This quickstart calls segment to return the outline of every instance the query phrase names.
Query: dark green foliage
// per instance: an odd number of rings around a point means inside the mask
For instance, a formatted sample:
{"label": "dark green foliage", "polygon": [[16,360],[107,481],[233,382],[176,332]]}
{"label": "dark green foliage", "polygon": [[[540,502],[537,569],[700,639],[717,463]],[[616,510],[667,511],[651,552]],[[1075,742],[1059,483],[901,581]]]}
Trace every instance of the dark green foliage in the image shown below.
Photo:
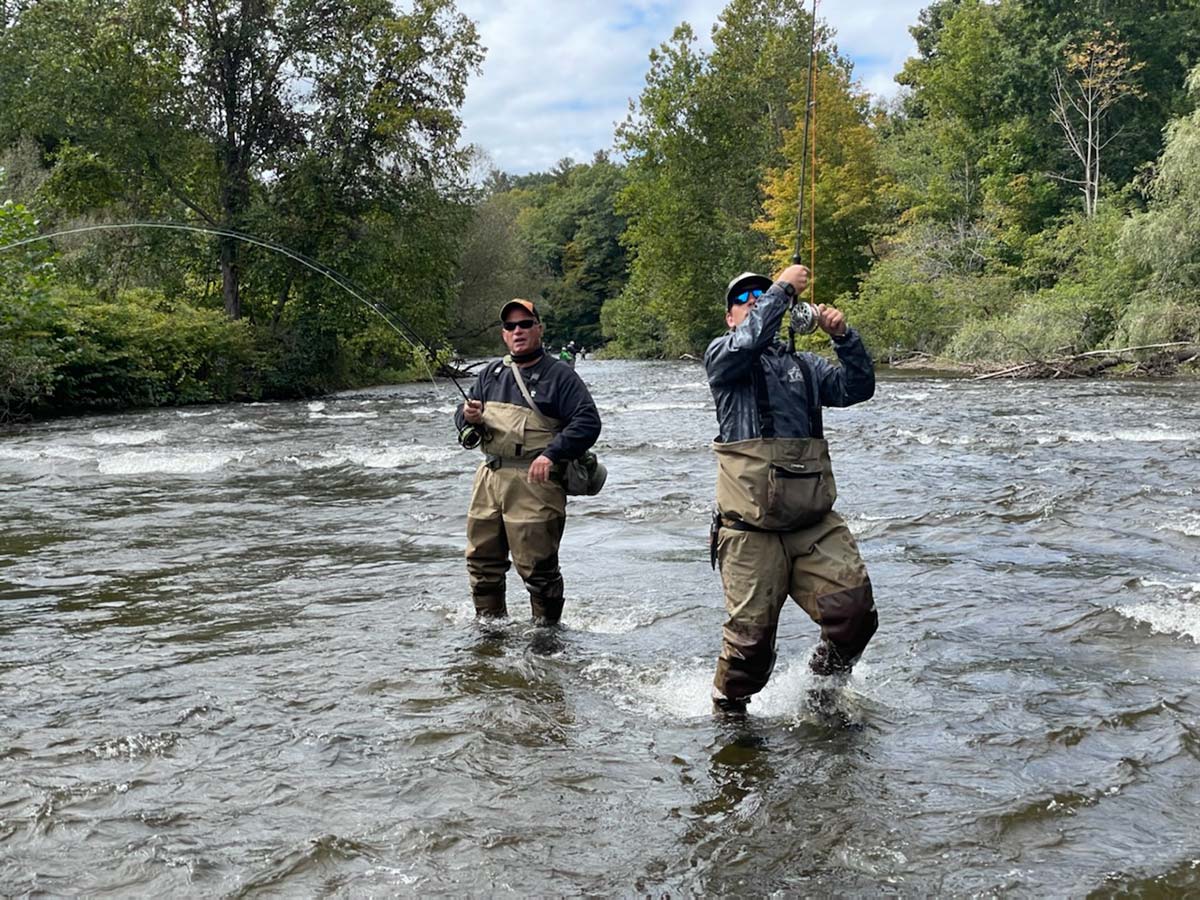
{"label": "dark green foliage", "polygon": [[547,344],[555,350],[569,341],[593,349],[602,344],[601,307],[623,290],[627,275],[627,260],[621,238],[626,222],[617,209],[617,199],[626,184],[625,170],[600,152],[588,165],[562,159],[553,172],[514,177],[493,173],[476,208],[461,262],[461,280],[455,338],[459,350],[487,351],[497,346],[496,323],[498,309],[507,300],[520,295],[536,301],[543,316]]}
{"label": "dark green foliage", "polygon": [[[53,331],[61,310],[51,290],[58,274],[48,247],[34,243],[0,253],[0,424],[24,415],[36,406],[53,386],[56,378],[56,364],[60,354]],[[6,246],[37,235],[37,221],[23,205],[7,201],[0,205],[0,246]],[[0,171],[0,186],[4,180]]]}
{"label": "dark green foliage", "polygon": [[[468,211],[458,109],[482,54],[473,25],[447,0],[418,0],[401,9],[386,0],[290,0],[267,4],[221,0],[164,4],[147,0],[50,0],[6,8],[0,36],[0,146],[20,145],[6,155],[42,169],[40,178],[21,177],[21,195],[41,219],[39,231],[141,221],[192,222],[264,237],[331,267],[353,282],[355,293],[281,255],[228,238],[152,230],[113,230],[57,240],[61,281],[81,288],[49,319],[66,359],[46,363],[61,381],[48,401],[45,379],[36,379],[38,403],[79,406],[189,402],[245,395],[302,396],[405,371],[422,355],[390,330],[369,305],[385,305],[436,346],[443,344],[450,323],[456,262]],[[6,359],[49,358],[23,323],[21,352],[0,351]],[[221,312],[247,325],[223,332],[217,327]],[[164,322],[179,319],[174,335]]]}
{"label": "dark green foliage", "polygon": [[73,291],[60,299],[65,316],[55,325],[60,354],[54,391],[47,401],[57,409],[96,409],[184,404],[253,398],[258,392],[256,382],[256,354],[248,324],[229,320],[221,311],[198,309],[186,303],[173,302],[148,290],[125,291],[111,301],[98,301]]}

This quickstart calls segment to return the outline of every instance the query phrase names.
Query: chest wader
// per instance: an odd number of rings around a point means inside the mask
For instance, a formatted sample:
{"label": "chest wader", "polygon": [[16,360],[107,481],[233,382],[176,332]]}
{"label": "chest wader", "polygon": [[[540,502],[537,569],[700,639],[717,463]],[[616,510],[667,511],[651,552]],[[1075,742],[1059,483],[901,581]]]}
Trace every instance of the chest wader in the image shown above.
{"label": "chest wader", "polygon": [[832,511],[837,494],[826,440],[815,438],[764,438],[714,444],[718,462],[717,495],[713,551],[714,563],[719,559],[728,617],[723,629],[723,647],[714,680],[714,695],[719,706],[737,707],[766,686],[776,661],[775,643],[780,611],[789,594],[821,628],[822,640],[809,665],[819,676],[849,671],[878,626],[871,586],[856,544],[843,519]]}
{"label": "chest wader", "polygon": [[485,456],[476,473],[467,518],[467,567],[477,616],[506,616],[505,578],[511,559],[529,591],[533,618],[546,624],[559,621],[563,603],[563,583],[557,555],[565,523],[566,497],[563,487],[554,481],[537,484],[528,481],[529,464],[546,449],[560,428],[560,423],[521,405],[490,401],[484,404],[483,421],[491,437],[479,445]]}

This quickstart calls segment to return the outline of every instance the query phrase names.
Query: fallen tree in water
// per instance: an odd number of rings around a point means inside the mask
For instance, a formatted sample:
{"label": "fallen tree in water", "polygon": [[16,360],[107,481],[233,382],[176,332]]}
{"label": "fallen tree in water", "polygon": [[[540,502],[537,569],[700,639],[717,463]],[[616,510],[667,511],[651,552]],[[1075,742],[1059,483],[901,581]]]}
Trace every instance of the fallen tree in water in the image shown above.
{"label": "fallen tree in water", "polygon": [[[1170,342],[1113,349],[1089,351],[1057,358],[1031,360],[1022,364],[976,375],[974,380],[984,380],[996,378],[1084,378],[1097,376],[1108,370],[1123,364],[1130,364],[1130,369],[1122,374],[1137,375],[1171,375],[1181,367],[1200,360],[1200,345],[1192,342]],[[1130,354],[1144,354],[1136,358],[1130,358]]]}

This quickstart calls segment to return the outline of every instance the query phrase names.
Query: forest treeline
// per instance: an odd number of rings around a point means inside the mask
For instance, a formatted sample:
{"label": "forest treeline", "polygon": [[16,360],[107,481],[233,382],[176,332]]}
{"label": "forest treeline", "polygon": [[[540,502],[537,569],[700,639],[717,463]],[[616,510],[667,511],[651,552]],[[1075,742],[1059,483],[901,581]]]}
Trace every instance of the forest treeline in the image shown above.
{"label": "forest treeline", "polygon": [[[459,109],[485,54],[474,25],[447,0],[280,0],[263,4],[238,0],[13,0],[0,6],[0,418],[49,411],[306,395],[422,371],[429,344],[443,358],[495,348],[495,309],[513,295],[539,300],[552,346],[571,340],[613,356],[671,357],[698,353],[723,327],[722,287],[737,271],[785,266],[795,247],[811,20],[798,0],[730,0],[705,43],[683,22],[650,56],[644,86],[605,152],[526,176],[490,170],[485,155],[462,143]],[[900,95],[884,107],[865,94],[826,23],[818,22],[803,254],[814,270],[813,299],[841,306],[882,360],[920,354],[1000,364],[1110,348],[1200,340],[1200,233],[1192,213],[1200,201],[1200,72],[1193,36],[1200,31],[1200,4],[1190,0],[1087,4],[1057,0],[934,0],[911,29],[918,48],[899,74]],[[101,227],[134,222],[185,223],[207,231]],[[236,238],[236,232],[292,249],[291,256]],[[12,247],[35,234],[76,233]]]}

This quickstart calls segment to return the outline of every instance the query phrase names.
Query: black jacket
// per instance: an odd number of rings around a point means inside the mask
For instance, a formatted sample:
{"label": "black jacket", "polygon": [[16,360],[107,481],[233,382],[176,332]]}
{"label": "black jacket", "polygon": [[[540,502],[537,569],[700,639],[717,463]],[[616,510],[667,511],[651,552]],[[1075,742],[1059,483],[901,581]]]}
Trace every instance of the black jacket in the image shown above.
{"label": "black jacket", "polygon": [[846,407],[872,398],[875,389],[874,364],[855,330],[832,340],[841,365],[836,367],[817,354],[805,352],[791,353],[777,335],[784,315],[791,301],[791,288],[778,281],[760,298],[741,325],[711,342],[705,354],[705,367],[716,406],[720,443],[759,438],[803,438],[820,436],[820,407]]}
{"label": "black jacket", "polygon": [[[537,363],[521,370],[525,382],[540,412],[546,416],[563,422],[563,429],[543,452],[553,462],[576,459],[593,446],[601,433],[601,420],[595,404],[585,383],[570,365],[545,354]],[[467,395],[472,399],[501,402],[521,406],[528,406],[512,372],[499,358],[483,368]],[[460,430],[467,424],[460,404],[454,415],[456,427]]]}

